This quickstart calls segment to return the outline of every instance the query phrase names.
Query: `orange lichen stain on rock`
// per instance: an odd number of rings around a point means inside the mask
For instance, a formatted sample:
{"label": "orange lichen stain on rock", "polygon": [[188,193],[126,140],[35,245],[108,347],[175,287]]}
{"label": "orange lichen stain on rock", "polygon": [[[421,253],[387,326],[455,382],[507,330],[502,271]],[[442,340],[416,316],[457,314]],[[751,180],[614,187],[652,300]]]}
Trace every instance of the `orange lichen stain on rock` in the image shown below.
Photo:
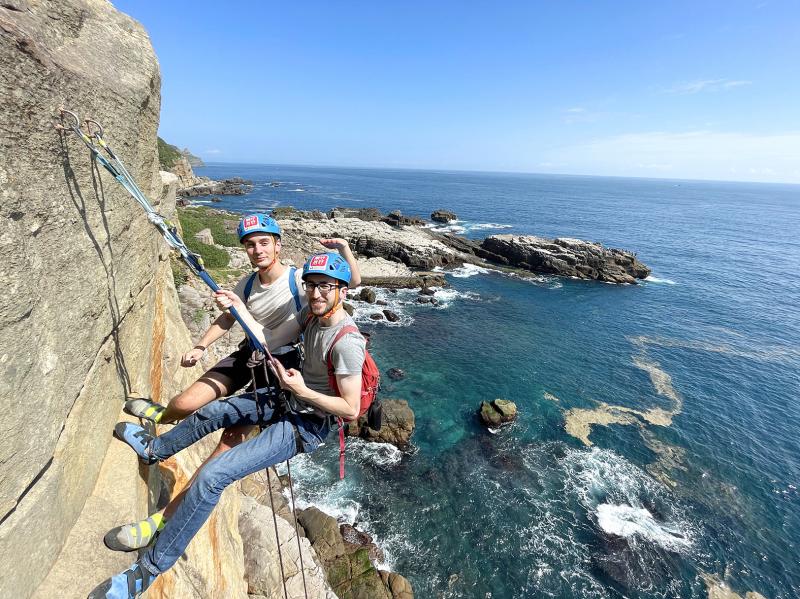
{"label": "orange lichen stain on rock", "polygon": [[172,599],[178,596],[176,593],[176,586],[175,575],[172,571],[168,571],[157,577],[147,592],[148,599]]}
{"label": "orange lichen stain on rock", "polygon": [[152,346],[150,370],[150,378],[151,400],[160,403],[163,371],[163,360],[166,323],[163,298],[164,294],[163,283],[159,276],[155,292],[155,315],[153,323]]}

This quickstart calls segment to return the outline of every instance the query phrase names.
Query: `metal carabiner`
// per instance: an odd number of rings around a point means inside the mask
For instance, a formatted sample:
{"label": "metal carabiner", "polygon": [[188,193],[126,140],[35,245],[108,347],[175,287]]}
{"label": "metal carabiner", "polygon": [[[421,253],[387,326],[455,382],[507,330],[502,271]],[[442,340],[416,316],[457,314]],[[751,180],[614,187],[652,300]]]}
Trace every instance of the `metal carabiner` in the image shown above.
{"label": "metal carabiner", "polygon": [[[74,112],[67,110],[63,105],[59,107],[60,118],[62,122],[61,124],[55,124],[57,129],[64,130],[68,128],[75,130],[80,131],[80,121],[78,116]],[[75,123],[69,124],[66,127],[63,123],[65,120],[65,115],[67,115],[73,119]]]}
{"label": "metal carabiner", "polygon": [[[100,123],[95,120],[91,119],[87,119],[84,121],[86,124],[86,129],[90,137],[97,138],[103,138],[103,129]],[[96,131],[92,131],[92,126],[96,127]]]}

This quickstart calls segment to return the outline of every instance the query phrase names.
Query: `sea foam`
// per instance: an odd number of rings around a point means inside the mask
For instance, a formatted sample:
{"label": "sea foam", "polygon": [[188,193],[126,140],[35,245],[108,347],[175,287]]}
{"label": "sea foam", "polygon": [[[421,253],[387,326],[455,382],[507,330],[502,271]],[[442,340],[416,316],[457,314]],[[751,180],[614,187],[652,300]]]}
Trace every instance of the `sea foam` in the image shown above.
{"label": "sea foam", "polygon": [[652,542],[667,550],[678,551],[690,546],[691,542],[677,529],[665,523],[659,523],[647,509],[623,504],[619,505],[604,503],[598,505],[596,513],[599,527],[608,534],[626,538],[638,537]]}

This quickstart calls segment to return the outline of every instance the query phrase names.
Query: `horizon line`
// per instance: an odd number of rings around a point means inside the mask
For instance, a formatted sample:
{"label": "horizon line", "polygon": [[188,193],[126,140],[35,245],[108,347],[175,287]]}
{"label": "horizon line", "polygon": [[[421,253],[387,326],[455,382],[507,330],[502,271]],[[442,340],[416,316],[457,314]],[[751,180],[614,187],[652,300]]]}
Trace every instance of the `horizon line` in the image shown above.
{"label": "horizon line", "polygon": [[349,169],[356,170],[390,170],[424,172],[480,174],[518,175],[595,178],[630,179],[660,181],[695,182],[706,182],[773,185],[800,186],[800,182],[794,182],[759,180],[722,179],[708,178],[675,178],[626,175],[555,173],[549,173],[526,171],[504,171],[437,168],[404,167],[400,166],[347,166],[330,164],[251,162],[206,161],[201,158],[205,165],[238,165],[289,167],[318,168]]}

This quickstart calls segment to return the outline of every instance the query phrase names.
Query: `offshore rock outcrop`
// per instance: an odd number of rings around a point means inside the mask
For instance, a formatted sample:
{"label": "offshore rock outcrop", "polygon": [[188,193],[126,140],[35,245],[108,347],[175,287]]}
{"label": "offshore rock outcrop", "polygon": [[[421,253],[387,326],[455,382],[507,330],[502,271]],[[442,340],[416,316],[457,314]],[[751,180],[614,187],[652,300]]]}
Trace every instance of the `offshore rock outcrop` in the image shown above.
{"label": "offshore rock outcrop", "polygon": [[594,280],[613,283],[635,283],[637,279],[643,279],[650,275],[650,269],[640,262],[633,253],[623,250],[604,247],[600,244],[569,238],[548,239],[535,236],[506,235],[492,235],[482,242],[480,256],[498,263],[540,273]]}

